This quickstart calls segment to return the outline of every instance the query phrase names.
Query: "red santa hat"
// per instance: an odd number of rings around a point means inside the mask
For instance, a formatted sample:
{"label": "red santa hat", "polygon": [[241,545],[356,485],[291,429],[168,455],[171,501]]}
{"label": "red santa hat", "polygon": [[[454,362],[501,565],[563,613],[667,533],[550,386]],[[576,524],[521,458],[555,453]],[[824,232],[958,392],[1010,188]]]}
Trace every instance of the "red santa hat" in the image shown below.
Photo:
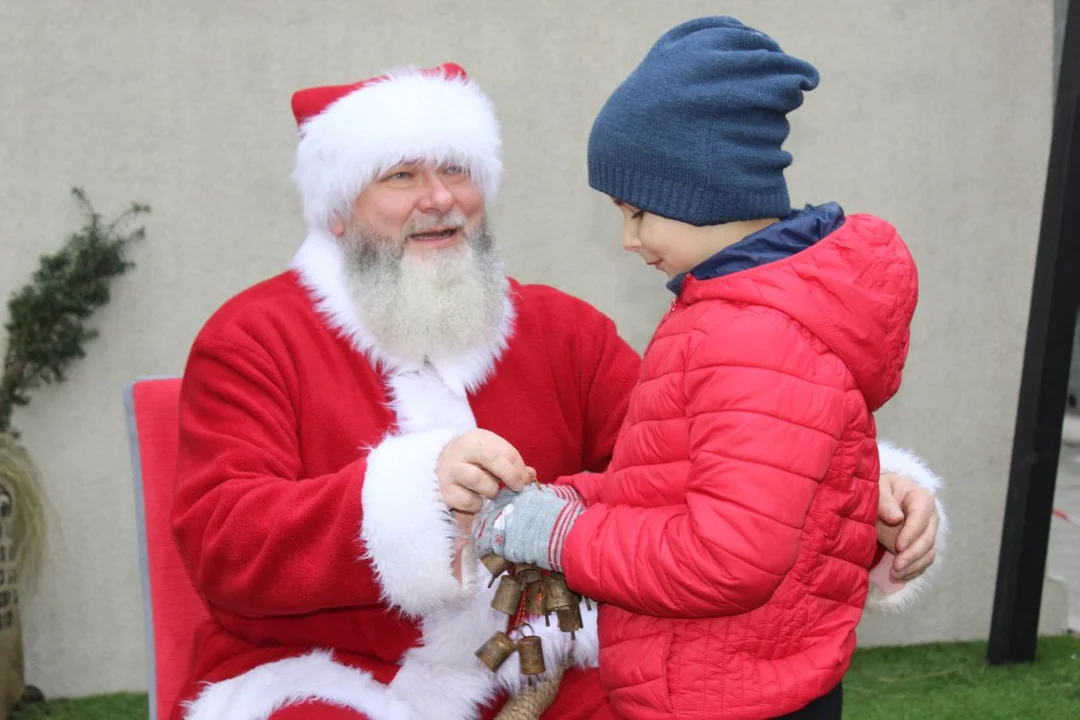
{"label": "red santa hat", "polygon": [[293,177],[302,197],[305,217],[310,228],[324,229],[339,215],[348,213],[357,194],[393,166],[405,161],[429,161],[437,164],[452,163],[466,167],[490,204],[496,195],[502,171],[500,131],[492,103],[460,66],[448,63],[434,68],[400,70],[349,85],[310,88],[296,92],[291,100],[300,135]]}

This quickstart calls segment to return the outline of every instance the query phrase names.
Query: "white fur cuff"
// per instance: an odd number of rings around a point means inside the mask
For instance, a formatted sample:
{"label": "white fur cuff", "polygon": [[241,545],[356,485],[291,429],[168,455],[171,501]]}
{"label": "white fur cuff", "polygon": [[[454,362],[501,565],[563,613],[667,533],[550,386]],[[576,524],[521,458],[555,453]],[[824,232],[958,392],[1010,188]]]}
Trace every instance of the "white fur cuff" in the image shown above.
{"label": "white fur cuff", "polygon": [[[460,533],[439,493],[435,467],[441,450],[456,434],[450,430],[436,430],[397,436],[389,436],[370,453],[362,493],[363,517],[360,538],[365,547],[365,558],[372,562],[385,599],[409,617],[421,616],[471,592],[471,582],[459,583],[452,575],[453,544]],[[471,575],[463,568],[467,579]]]}
{"label": "white fur cuff", "polygon": [[889,571],[895,558],[894,554],[886,553],[881,560],[871,571],[869,596],[866,606],[868,610],[886,613],[904,611],[916,605],[933,586],[940,571],[948,539],[948,519],[943,505],[936,495],[942,486],[942,481],[920,458],[910,451],[898,448],[885,441],[878,441],[881,473],[889,472],[904,475],[935,494],[939,518],[939,523],[935,543],[935,561],[921,576],[907,583],[892,583],[889,579]]}
{"label": "white fur cuff", "polygon": [[889,472],[909,477],[921,486],[930,490],[936,494],[942,485],[940,478],[932,472],[920,458],[909,450],[899,448],[884,440],[878,440],[881,473]]}

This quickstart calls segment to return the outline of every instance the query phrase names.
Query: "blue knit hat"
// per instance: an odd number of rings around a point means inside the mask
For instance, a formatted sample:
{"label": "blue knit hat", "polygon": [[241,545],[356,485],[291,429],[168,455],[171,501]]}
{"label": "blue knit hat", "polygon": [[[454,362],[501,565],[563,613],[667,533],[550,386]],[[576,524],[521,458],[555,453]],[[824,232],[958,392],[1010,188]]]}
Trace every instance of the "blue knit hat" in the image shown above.
{"label": "blue knit hat", "polygon": [[607,101],[593,124],[588,146],[589,184],[595,189],[651,213],[698,226],[789,215],[791,207],[783,172],[793,159],[781,147],[790,132],[786,114],[803,104],[803,93],[816,87],[820,78],[814,66],[784,53],[774,40],[730,17],[707,17],[685,22],[661,36],[641,63]]}

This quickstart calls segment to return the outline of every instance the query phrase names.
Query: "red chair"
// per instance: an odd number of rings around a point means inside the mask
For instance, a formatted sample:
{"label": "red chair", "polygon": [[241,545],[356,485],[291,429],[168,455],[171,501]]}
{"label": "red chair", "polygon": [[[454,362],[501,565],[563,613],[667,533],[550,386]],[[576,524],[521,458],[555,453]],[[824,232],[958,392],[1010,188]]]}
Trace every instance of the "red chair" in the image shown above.
{"label": "red chair", "polygon": [[149,678],[148,684],[150,720],[168,717],[177,701],[181,686],[186,678],[192,654],[193,628],[210,617],[189,578],[171,535],[170,516],[178,442],[178,404],[180,379],[175,377],[158,378],[140,378],[127,387],[124,394],[135,487]]}

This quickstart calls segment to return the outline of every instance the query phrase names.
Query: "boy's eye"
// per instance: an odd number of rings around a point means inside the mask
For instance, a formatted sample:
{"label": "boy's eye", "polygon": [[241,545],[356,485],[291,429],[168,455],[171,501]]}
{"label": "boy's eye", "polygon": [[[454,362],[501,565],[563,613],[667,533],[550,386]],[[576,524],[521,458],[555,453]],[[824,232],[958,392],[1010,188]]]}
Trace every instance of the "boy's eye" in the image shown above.
{"label": "boy's eye", "polygon": [[632,213],[631,218],[635,220],[638,219],[642,218],[644,214],[644,210],[638,210]]}
{"label": "boy's eye", "polygon": [[391,180],[407,180],[412,176],[412,172],[401,170],[388,175],[386,179]]}

